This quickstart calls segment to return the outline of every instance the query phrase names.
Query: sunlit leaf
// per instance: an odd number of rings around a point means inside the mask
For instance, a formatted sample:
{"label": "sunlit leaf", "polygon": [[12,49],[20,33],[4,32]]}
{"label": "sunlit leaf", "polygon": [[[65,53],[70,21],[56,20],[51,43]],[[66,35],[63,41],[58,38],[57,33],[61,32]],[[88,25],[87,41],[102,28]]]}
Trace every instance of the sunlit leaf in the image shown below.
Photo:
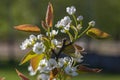
{"label": "sunlit leaf", "polygon": [[[30,80],[28,78],[16,69],[16,71],[18,75],[21,79],[22,80]],[[1,80],[1,79],[0,78],[0,80]]]}
{"label": "sunlit leaf", "polygon": [[108,33],[104,32],[99,29],[95,28],[92,28],[88,30],[86,34],[91,37],[93,38],[100,39],[105,39],[110,37],[110,35]]}
{"label": "sunlit leaf", "polygon": [[44,58],[44,54],[42,53],[40,54],[39,54],[31,59],[30,62],[31,65],[34,71],[38,68],[40,61],[41,60]]}
{"label": "sunlit leaf", "polygon": [[39,54],[37,54],[32,51],[29,52],[25,55],[21,61],[22,62],[19,64],[24,64],[25,63],[34,57],[38,55]]}
{"label": "sunlit leaf", "polygon": [[102,71],[102,69],[94,68],[89,68],[85,66],[81,65],[80,64],[77,68],[79,73],[80,72],[82,71],[83,72],[94,72],[98,73],[98,72]]}
{"label": "sunlit leaf", "polygon": [[51,3],[49,3],[47,8],[46,17],[46,24],[50,27],[52,27],[53,21],[53,7]]}
{"label": "sunlit leaf", "polygon": [[59,72],[59,69],[58,68],[54,68],[54,69],[50,71],[50,80],[52,80],[56,77]]}
{"label": "sunlit leaf", "polygon": [[41,23],[42,26],[45,30],[48,29],[48,28],[45,22],[43,20]]}
{"label": "sunlit leaf", "polygon": [[22,24],[24,25],[20,25],[13,27],[17,30],[29,32],[40,32],[40,28],[34,25],[28,24]]}

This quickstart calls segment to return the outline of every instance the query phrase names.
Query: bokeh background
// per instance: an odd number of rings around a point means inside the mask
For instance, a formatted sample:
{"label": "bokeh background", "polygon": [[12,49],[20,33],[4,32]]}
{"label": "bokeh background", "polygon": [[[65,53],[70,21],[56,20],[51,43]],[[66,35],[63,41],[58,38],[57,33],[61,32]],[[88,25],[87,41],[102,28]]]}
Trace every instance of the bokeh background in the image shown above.
{"label": "bokeh background", "polygon": [[[14,30],[14,26],[22,24],[31,24],[38,25],[41,29],[41,20],[44,20],[47,7],[49,1],[53,4],[54,10],[54,24],[56,24],[58,20],[69,14],[66,13],[66,7],[74,5],[77,9],[76,16],[83,15],[84,17],[83,24],[84,22],[83,26],[86,27],[89,21],[94,20],[96,21],[96,27],[110,34],[112,38],[111,39],[100,41],[102,40],[95,40],[90,38],[86,36],[83,38],[79,39],[76,43],[84,47],[86,51],[87,54],[84,54],[84,64],[86,64],[91,67],[97,67],[102,69],[104,70],[100,73],[94,74],[84,73],[74,79],[75,80],[120,80],[120,0],[0,0],[0,77],[4,77],[8,80],[19,80],[19,79],[15,71],[15,68],[19,69],[22,72],[29,76],[27,70],[27,65],[29,64],[22,65],[24,66],[19,66],[19,63],[21,59],[26,51],[21,51],[19,47],[19,46],[24,39],[30,35],[30,33],[22,32]],[[31,77],[31,80],[35,80],[35,77]]]}

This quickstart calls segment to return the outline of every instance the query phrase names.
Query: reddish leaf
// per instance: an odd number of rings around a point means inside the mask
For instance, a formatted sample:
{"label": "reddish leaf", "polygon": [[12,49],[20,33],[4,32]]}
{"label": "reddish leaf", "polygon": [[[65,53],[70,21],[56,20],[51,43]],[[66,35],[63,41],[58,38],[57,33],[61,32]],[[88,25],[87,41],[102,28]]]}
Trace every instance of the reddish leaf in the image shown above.
{"label": "reddish leaf", "polygon": [[59,69],[58,68],[54,68],[50,73],[50,80],[52,80],[56,77],[59,72]]}
{"label": "reddish leaf", "polygon": [[49,2],[47,9],[46,16],[46,23],[48,27],[52,27],[53,19],[53,7],[51,3]]}
{"label": "reddish leaf", "polygon": [[34,57],[30,60],[30,63],[34,71],[38,68],[40,61],[41,60],[43,59],[44,55],[43,53],[40,54]]}
{"label": "reddish leaf", "polygon": [[16,71],[19,77],[23,80],[30,80],[28,78],[16,69]]}
{"label": "reddish leaf", "polygon": [[80,65],[77,67],[78,71],[89,72],[96,72],[97,73],[101,71],[103,69],[93,68],[89,68],[85,66],[81,65]]}
{"label": "reddish leaf", "polygon": [[41,23],[42,26],[45,30],[48,29],[48,28],[45,22],[43,20]]}
{"label": "reddish leaf", "polygon": [[20,25],[13,27],[17,30],[29,32],[40,32],[40,31],[39,27],[35,26],[36,25],[26,24],[22,24],[24,25]]}

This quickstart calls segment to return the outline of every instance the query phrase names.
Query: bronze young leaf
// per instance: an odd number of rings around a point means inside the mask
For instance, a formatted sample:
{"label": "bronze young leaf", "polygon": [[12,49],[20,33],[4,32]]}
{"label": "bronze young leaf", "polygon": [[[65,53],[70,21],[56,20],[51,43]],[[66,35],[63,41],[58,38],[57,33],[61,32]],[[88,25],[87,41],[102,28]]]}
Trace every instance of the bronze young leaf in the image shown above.
{"label": "bronze young leaf", "polygon": [[110,35],[108,33],[104,32],[99,29],[95,28],[92,28],[87,31],[87,35],[93,38],[100,39],[105,39],[110,37]]}
{"label": "bronze young leaf", "polygon": [[17,30],[29,32],[40,32],[40,28],[34,25],[28,24],[22,24],[24,25],[20,25],[13,27]]}
{"label": "bronze young leaf", "polygon": [[53,7],[51,3],[49,1],[49,3],[46,14],[46,23],[48,27],[52,27],[53,21]]}
{"label": "bronze young leaf", "polygon": [[16,69],[16,71],[19,77],[23,80],[30,80],[28,78]]}
{"label": "bronze young leaf", "polygon": [[94,68],[89,68],[85,66],[81,65],[80,65],[77,67],[78,71],[89,72],[94,72],[98,73],[98,72],[102,71],[102,69]]}

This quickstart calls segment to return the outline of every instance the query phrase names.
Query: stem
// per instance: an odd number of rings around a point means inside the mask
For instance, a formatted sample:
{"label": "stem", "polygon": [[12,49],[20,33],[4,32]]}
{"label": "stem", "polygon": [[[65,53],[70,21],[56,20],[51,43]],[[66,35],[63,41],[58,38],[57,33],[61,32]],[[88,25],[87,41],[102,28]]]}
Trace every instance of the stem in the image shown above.
{"label": "stem", "polygon": [[85,34],[92,26],[88,26],[78,37],[79,38]]}
{"label": "stem", "polygon": [[64,39],[62,44],[63,44],[57,55],[57,61],[61,53],[64,49],[65,47],[66,39]]}
{"label": "stem", "polygon": [[73,41],[73,37],[71,33],[68,31],[65,32],[69,35],[69,36],[71,43]]}
{"label": "stem", "polygon": [[75,15],[74,14],[72,15],[76,25],[77,27],[77,21]]}

